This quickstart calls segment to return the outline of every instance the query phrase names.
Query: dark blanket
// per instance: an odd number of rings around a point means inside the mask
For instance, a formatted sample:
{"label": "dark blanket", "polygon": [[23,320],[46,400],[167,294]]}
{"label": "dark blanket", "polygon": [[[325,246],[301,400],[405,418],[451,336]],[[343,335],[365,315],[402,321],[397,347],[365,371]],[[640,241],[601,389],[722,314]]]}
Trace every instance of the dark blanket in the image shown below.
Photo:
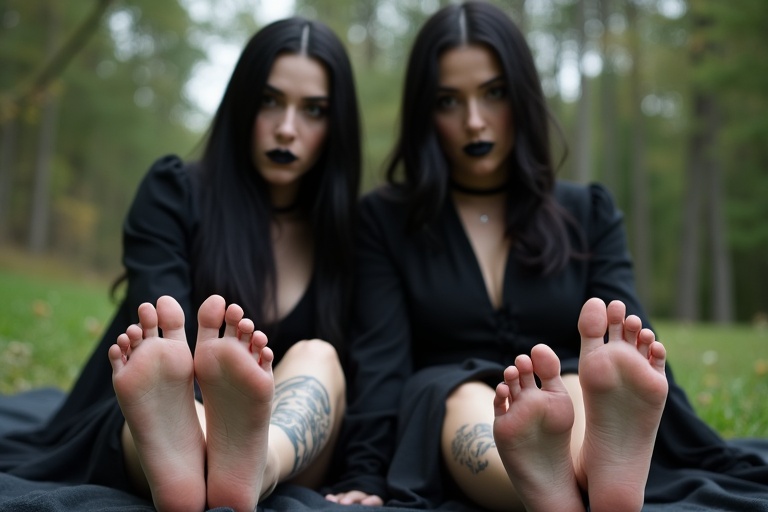
{"label": "dark blanket", "polygon": [[[24,480],[11,475],[0,473],[0,511],[26,512],[86,512],[90,511],[109,512],[151,512],[155,510],[151,503],[134,495],[110,488],[96,485],[72,485]],[[719,484],[723,481],[714,480],[705,472],[670,470],[668,475],[664,475],[669,487],[669,502],[648,504],[642,509],[646,512],[710,511],[714,510],[768,512],[768,482],[758,482],[765,485],[765,493],[755,493],[753,486],[743,486],[743,492],[733,492],[739,486],[735,480],[727,491]],[[64,396],[59,390],[42,389],[11,396],[0,396],[0,436],[11,431],[40,425],[57,406]],[[304,512],[317,511],[340,512],[403,512],[409,509],[387,507],[339,506],[326,501],[320,493],[296,486],[282,485],[257,508],[263,512],[293,511]],[[765,440],[755,442],[735,441],[734,446],[758,452],[768,461]],[[444,511],[467,512],[473,510],[452,501],[439,508]],[[209,512],[226,512],[231,509],[217,508]]]}
{"label": "dark blanket", "polygon": [[[156,511],[151,502],[126,492],[99,485],[76,485],[25,480],[12,475],[0,473],[0,512],[86,512],[90,511],[107,512],[151,512]],[[62,402],[64,395],[60,390],[48,388],[35,390],[10,396],[0,396],[0,436],[12,431],[33,428],[42,425],[49,416]],[[271,496],[257,507],[259,512],[295,511],[302,512],[318,511],[339,512],[403,512],[409,509],[385,507],[342,506],[326,501],[321,494],[312,490],[292,485],[279,485]],[[440,510],[460,512],[471,512],[467,508],[457,504],[447,504]],[[231,512],[229,508],[215,508],[208,512]]]}

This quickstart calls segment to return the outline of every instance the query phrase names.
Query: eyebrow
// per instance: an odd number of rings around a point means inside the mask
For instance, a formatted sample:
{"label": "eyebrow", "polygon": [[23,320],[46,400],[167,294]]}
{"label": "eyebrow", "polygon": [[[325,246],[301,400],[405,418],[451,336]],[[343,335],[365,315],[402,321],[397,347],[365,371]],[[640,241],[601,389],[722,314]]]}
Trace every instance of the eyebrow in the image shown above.
{"label": "eyebrow", "polygon": [[[265,84],[264,89],[265,87],[265,92],[275,95],[283,97],[285,96],[285,93],[277,88],[269,84]],[[320,102],[329,101],[328,96],[310,96],[302,98],[304,101],[315,102]]]}
{"label": "eyebrow", "polygon": [[[503,75],[499,75],[480,84],[479,88],[485,88],[495,84],[497,82],[503,82],[505,79]],[[450,87],[438,85],[438,90],[444,92],[457,92],[458,89]]]}

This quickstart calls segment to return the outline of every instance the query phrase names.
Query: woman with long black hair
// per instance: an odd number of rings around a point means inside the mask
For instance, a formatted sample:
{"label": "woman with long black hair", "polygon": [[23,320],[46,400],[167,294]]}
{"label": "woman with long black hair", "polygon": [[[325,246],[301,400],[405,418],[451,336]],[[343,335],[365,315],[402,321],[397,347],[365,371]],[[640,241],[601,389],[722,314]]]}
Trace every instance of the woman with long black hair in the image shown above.
{"label": "woman with long black hair", "polygon": [[[299,17],[273,22],[254,35],[243,50],[209,130],[201,159],[188,163],[169,155],[154,163],[140,185],[124,225],[125,299],[64,404],[41,430],[0,439],[0,470],[28,479],[101,484],[152,497],[158,510],[196,510],[220,506],[249,511],[282,480],[316,487],[324,478],[345,406],[345,381],[341,365],[350,301],[356,204],[360,175],[360,122],[351,66],[342,43],[324,24]],[[195,340],[215,340],[201,350]],[[233,395],[250,398],[234,406]]]}
{"label": "woman with long black hair", "polygon": [[739,508],[748,507],[756,495],[768,500],[768,489],[753,482],[768,479],[768,467],[762,459],[730,448],[697,417],[667,368],[664,345],[656,341],[636,294],[622,218],[607,190],[598,184],[581,185],[558,180],[549,140],[553,126],[530,48],[521,32],[503,11],[489,2],[472,1],[444,7],[427,20],[415,39],[406,70],[399,133],[384,187],[365,196],[361,208],[356,309],[350,345],[350,396],[345,474],[327,498],[340,503],[378,504],[430,508],[457,501],[474,510],[640,510],[646,497],[654,503],[687,501],[698,471],[714,471],[706,476]]}

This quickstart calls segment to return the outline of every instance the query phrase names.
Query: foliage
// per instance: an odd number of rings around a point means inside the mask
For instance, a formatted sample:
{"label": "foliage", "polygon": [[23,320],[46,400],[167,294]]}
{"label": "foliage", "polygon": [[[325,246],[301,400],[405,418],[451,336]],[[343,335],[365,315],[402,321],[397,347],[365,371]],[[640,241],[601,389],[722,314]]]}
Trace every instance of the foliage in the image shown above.
{"label": "foliage", "polygon": [[[694,120],[692,102],[697,90],[716,97],[719,111],[717,142],[708,150],[723,169],[724,215],[738,321],[747,321],[768,311],[768,203],[764,199],[768,193],[768,145],[768,62],[762,55],[768,36],[762,25],[768,17],[768,2],[761,0],[517,0],[493,0],[522,25],[534,51],[550,105],[561,122],[573,157],[579,129],[579,51],[584,50],[591,115],[589,120],[592,179],[603,179],[605,141],[601,136],[602,79],[610,72],[615,80],[616,149],[620,172],[613,192],[626,217],[633,252],[639,253],[634,231],[633,188],[630,172],[634,164],[631,138],[637,125],[645,130],[644,158],[649,190],[651,274],[639,277],[651,283],[651,309],[657,317],[671,317],[679,293],[676,276],[687,261],[680,261],[680,240],[686,229],[682,205],[690,183],[685,183],[689,141],[700,127]],[[58,116],[50,195],[52,226],[47,253],[84,266],[118,272],[120,252],[120,226],[138,181],[155,158],[170,152],[194,158],[209,115],[191,100],[185,86],[212,47],[222,42],[240,45],[263,23],[256,8],[267,2],[196,0],[113,0],[99,28],[45,94],[19,105],[11,101],[39,70],[49,55],[85,18],[97,0],[76,2],[5,0],[0,5],[0,142],[13,132],[17,140],[10,151],[0,143],[0,197],[0,241],[22,247],[27,244],[44,99],[53,96],[58,104]],[[293,12],[326,21],[345,41],[354,65],[363,113],[365,190],[379,184],[396,128],[403,68],[415,33],[426,18],[448,0],[293,0]],[[701,269],[701,306],[715,290],[707,268]],[[631,93],[633,84],[642,92],[640,120]],[[631,41],[636,35],[642,41],[640,55],[632,55]],[[638,13],[637,25],[629,25],[627,11],[633,5]],[[573,177],[574,157],[562,169],[561,177]],[[707,47],[704,58],[693,61],[691,53]],[[701,257],[706,262],[711,249],[702,242]],[[641,84],[632,83],[632,70],[636,65]],[[4,177],[6,159],[10,161],[10,183]]]}

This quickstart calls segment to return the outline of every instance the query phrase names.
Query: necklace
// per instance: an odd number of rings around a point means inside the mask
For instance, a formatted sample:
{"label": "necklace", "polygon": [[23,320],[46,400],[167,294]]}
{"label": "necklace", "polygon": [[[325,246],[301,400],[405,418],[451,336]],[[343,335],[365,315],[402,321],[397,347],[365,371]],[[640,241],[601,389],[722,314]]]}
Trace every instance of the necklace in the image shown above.
{"label": "necklace", "polygon": [[[488,196],[498,194],[504,192],[507,188],[507,182],[495,187],[486,189],[480,189],[468,187],[461,184],[450,178],[450,186],[454,189],[467,195],[484,196]],[[490,220],[489,214],[481,213],[478,218],[482,224],[487,224]]]}
{"label": "necklace", "polygon": [[460,192],[470,195],[475,195],[482,196],[493,195],[498,194],[504,192],[507,188],[507,183],[503,183],[495,187],[484,189],[479,189],[465,186],[457,182],[451,178],[450,181],[450,186],[454,189]]}
{"label": "necklace", "polygon": [[292,213],[298,210],[300,206],[298,200],[286,206],[280,207],[273,206],[272,209],[273,214],[278,215]]}

